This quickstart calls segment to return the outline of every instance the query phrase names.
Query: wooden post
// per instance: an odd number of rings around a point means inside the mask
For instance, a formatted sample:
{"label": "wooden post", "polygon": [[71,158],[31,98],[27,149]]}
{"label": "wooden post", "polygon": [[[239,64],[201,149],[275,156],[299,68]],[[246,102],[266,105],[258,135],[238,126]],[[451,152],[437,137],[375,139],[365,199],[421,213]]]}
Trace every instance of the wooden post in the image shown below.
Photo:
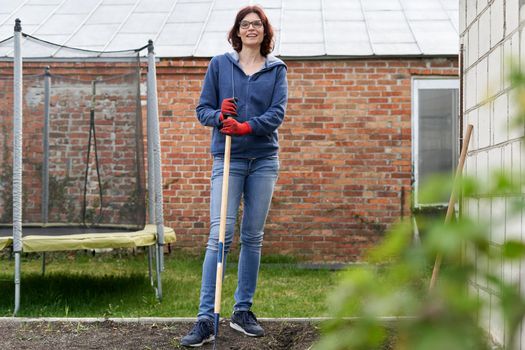
{"label": "wooden post", "polygon": [[[454,207],[458,194],[456,193],[458,188],[459,182],[462,176],[462,172],[468,149],[469,142],[472,134],[473,126],[469,124],[466,133],[462,147],[458,166],[456,170],[452,191],[449,201],[446,215],[445,220],[445,224],[448,224],[451,220],[454,213]],[[435,285],[437,277],[439,273],[442,257],[439,253],[435,261],[431,279],[429,287],[429,291],[433,289]]]}

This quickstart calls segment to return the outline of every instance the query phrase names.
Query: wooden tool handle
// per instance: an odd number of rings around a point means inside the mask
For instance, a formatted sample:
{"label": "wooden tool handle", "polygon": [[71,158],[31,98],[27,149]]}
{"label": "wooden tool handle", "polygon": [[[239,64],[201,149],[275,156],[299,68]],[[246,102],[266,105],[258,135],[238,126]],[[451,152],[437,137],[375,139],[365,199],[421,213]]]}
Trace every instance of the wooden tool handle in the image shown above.
{"label": "wooden tool handle", "polygon": [[[458,167],[457,167],[453,185],[452,192],[449,201],[445,221],[446,224],[450,222],[454,213],[454,206],[456,201],[457,195],[457,190],[459,182],[461,178],[465,160],[468,149],[469,142],[472,134],[473,126],[469,124],[467,128],[461,151]],[[440,254],[436,258],[433,270],[429,287],[429,291],[433,289],[435,285],[437,277],[439,273],[442,257]]]}
{"label": "wooden tool handle", "polygon": [[220,216],[219,237],[218,252],[217,267],[216,280],[215,299],[214,310],[215,314],[219,314],[221,306],[222,278],[223,274],[224,248],[226,225],[226,221],[228,201],[228,194],[229,178],[230,164],[231,142],[231,136],[226,135],[225,140],[224,162],[223,169],[223,177],[221,203]]}

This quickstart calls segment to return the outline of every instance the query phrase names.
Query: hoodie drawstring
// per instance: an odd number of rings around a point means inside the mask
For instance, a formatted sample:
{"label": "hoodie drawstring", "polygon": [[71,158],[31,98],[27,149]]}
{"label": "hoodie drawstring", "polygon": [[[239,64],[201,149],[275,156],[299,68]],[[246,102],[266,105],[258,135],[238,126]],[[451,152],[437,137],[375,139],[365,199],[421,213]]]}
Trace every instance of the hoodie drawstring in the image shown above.
{"label": "hoodie drawstring", "polygon": [[231,66],[232,69],[231,70],[232,88],[232,97],[235,98],[235,92],[234,75],[234,66],[232,61]]}

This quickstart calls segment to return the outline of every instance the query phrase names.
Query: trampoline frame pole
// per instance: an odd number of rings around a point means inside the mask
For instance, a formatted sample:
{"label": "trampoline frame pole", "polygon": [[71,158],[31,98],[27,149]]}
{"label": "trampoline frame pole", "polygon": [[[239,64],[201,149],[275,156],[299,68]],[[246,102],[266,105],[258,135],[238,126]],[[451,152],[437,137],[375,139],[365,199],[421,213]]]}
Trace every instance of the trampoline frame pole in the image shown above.
{"label": "trampoline frame pole", "polygon": [[20,256],[21,256],[20,252],[15,252],[14,259],[15,257],[15,304],[14,309],[13,316],[16,316],[18,314],[20,307],[20,299],[21,289],[20,291],[21,283],[21,263]]}
{"label": "trampoline frame pole", "polygon": [[21,23],[20,19],[16,19],[14,29],[14,82],[13,135],[13,197],[13,249],[15,257],[15,295],[14,316],[18,313],[20,307],[21,269],[21,264],[20,257],[22,249],[22,139],[23,135],[22,128],[22,69],[21,38]]}
{"label": "trampoline frame pole", "polygon": [[153,147],[154,149],[153,140],[153,136],[151,116],[150,105],[150,93],[149,78],[150,72],[148,68],[147,77],[148,77],[147,94],[147,154],[148,184],[148,208],[149,224],[155,224],[155,185],[154,166]]}
{"label": "trampoline frame pole", "polygon": [[[149,224],[155,224],[155,182],[154,171],[153,148],[152,123],[149,109],[150,101],[149,93],[150,89],[148,85],[147,92],[147,103],[148,107],[147,118],[147,150],[148,188],[148,220]],[[157,254],[156,244],[155,247],[151,246],[148,247],[148,269],[151,286],[154,286],[157,297],[158,297],[158,292],[153,279],[152,268],[153,263],[152,258],[153,254],[155,254],[155,264],[157,264],[156,256]],[[149,85],[149,68],[148,70],[148,83]],[[159,271],[156,269],[155,273],[158,275]]]}
{"label": "trampoline frame pole", "polygon": [[[152,153],[153,163],[153,169],[148,169],[149,175],[154,177],[154,188],[150,188],[149,191],[154,191],[155,205],[154,213],[157,236],[156,262],[157,284],[157,298],[162,301],[162,288],[161,273],[164,267],[163,257],[164,243],[163,201],[162,186],[161,157],[160,130],[159,126],[156,73],[155,58],[153,40],[148,40],[148,63],[147,86],[147,111],[148,131],[148,145],[152,146],[148,151],[148,160],[149,158],[149,153]],[[153,139],[149,142],[150,138]]]}
{"label": "trampoline frame pole", "polygon": [[[48,222],[49,190],[49,134],[50,112],[50,94],[51,82],[50,67],[46,66],[44,74],[44,116],[43,139],[43,154],[42,177],[42,186],[41,209],[42,222],[45,226]],[[42,252],[42,276],[45,276],[46,262],[46,253]]]}
{"label": "trampoline frame pole", "polygon": [[152,270],[152,257],[153,245],[152,247],[151,245],[147,247],[148,251],[148,274],[151,286],[154,286],[154,284]]}
{"label": "trampoline frame pole", "polygon": [[42,255],[42,262],[41,271],[42,269],[41,273],[43,277],[45,275],[46,265],[46,252],[43,252]]}
{"label": "trampoline frame pole", "polygon": [[50,112],[50,95],[51,81],[50,68],[48,65],[45,69],[44,78],[44,116],[43,139],[43,151],[42,182],[42,197],[41,204],[42,222],[45,226],[48,222],[49,188],[49,134]]}

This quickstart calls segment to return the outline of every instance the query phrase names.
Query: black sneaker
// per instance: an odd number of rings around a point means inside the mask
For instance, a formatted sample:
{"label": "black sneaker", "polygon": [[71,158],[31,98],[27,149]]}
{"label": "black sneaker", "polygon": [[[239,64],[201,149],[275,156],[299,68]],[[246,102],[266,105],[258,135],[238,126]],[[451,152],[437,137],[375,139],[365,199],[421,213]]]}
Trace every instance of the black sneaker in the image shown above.
{"label": "black sneaker", "polygon": [[200,347],[205,343],[210,342],[214,340],[214,324],[211,320],[205,319],[199,319],[195,324],[190,332],[185,336],[181,339],[180,344],[187,347]]}
{"label": "black sneaker", "polygon": [[237,311],[232,314],[230,323],[230,327],[249,336],[256,337],[260,337],[264,335],[264,331],[262,327],[258,323],[256,317],[253,312],[249,311]]}

